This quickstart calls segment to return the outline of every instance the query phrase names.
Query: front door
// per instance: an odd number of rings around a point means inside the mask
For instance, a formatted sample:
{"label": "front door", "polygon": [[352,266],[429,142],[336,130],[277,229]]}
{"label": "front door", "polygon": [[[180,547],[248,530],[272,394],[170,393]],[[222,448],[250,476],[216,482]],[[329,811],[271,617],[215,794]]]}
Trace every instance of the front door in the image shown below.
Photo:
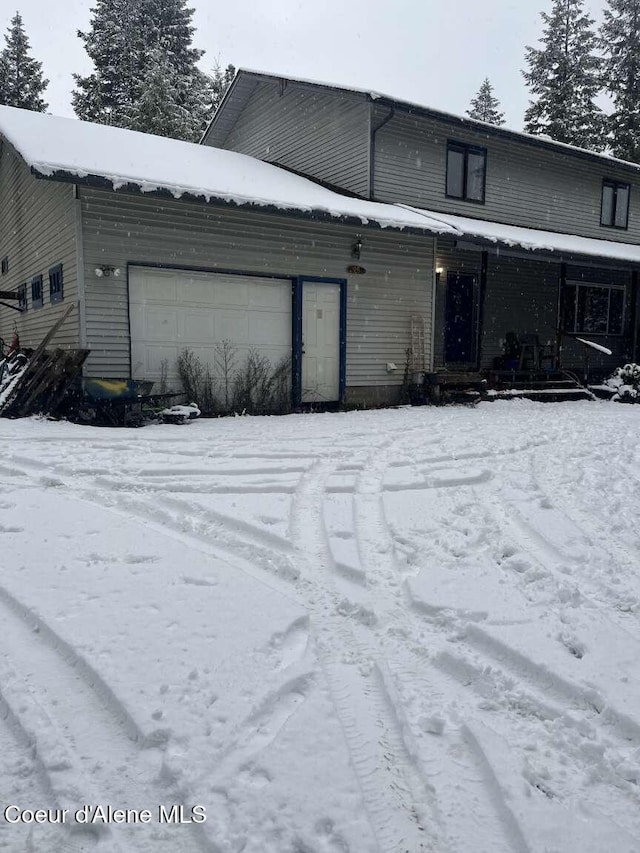
{"label": "front door", "polygon": [[302,287],[302,376],[301,399],[302,403],[317,402],[337,402],[340,398],[340,285],[336,283],[327,283],[304,281]]}
{"label": "front door", "polygon": [[476,276],[472,274],[449,272],[447,276],[447,283],[445,305],[445,335],[444,348],[445,364],[471,364],[476,362],[476,313],[475,308]]}

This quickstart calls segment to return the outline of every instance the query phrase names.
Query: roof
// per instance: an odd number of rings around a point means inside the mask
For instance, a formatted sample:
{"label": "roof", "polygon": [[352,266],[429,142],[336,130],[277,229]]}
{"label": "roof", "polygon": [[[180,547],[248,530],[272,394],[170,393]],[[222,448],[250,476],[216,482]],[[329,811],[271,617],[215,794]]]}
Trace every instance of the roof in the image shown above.
{"label": "roof", "polygon": [[0,132],[12,145],[36,175],[81,183],[102,180],[115,189],[125,188],[148,192],[167,191],[177,198],[184,196],[273,210],[289,211],[302,216],[315,216],[343,221],[347,220],[387,228],[470,238],[484,245],[488,243],[532,251],[589,256],[610,260],[640,263],[640,246],[528,228],[431,211],[405,205],[373,202],[340,194],[284,169],[239,153],[82,121],[0,106]]}
{"label": "roof", "polygon": [[456,233],[454,229],[440,221],[430,221],[428,216],[398,206],[353,198],[332,191],[308,179],[243,154],[128,130],[4,106],[0,106],[0,132],[37,176],[74,180],[79,184],[105,180],[114,190],[125,188],[148,192],[168,191],[176,198],[185,196],[238,205],[295,212],[302,215],[348,221],[398,230],[409,229],[426,232]]}
{"label": "roof", "polygon": [[640,165],[615,158],[605,153],[599,153],[553,140],[549,137],[529,134],[412,102],[379,92],[336,84],[248,69],[239,69],[203,137],[210,144],[217,145],[223,143],[237,116],[250,96],[257,83],[263,81],[289,83],[366,99],[372,102],[407,112],[431,117],[479,131],[492,136],[514,140],[526,145],[538,147],[592,161],[619,167],[636,172],[640,171]]}
{"label": "roof", "polygon": [[573,257],[581,255],[616,261],[622,261],[640,264],[640,246],[632,243],[625,243],[524,227],[426,210],[406,205],[399,205],[424,215],[431,221],[435,219],[452,228],[461,236],[475,240],[482,245],[489,243],[499,246],[516,247],[532,252],[551,253]]}

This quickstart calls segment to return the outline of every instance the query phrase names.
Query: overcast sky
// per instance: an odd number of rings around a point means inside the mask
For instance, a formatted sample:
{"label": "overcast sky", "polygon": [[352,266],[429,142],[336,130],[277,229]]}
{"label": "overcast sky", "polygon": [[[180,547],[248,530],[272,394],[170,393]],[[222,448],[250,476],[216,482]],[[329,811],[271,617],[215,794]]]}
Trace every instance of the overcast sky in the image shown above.
{"label": "overcast sky", "polygon": [[[374,90],[396,97],[456,113],[464,113],[486,75],[491,80],[511,128],[521,129],[528,98],[521,71],[524,66],[524,45],[535,46],[543,28],[539,12],[551,9],[551,0],[348,0],[239,0],[216,3],[211,0],[192,0],[196,30],[194,44],[207,52],[202,62],[203,70],[210,70],[216,58],[227,64]],[[21,12],[35,58],[43,62],[45,75],[51,82],[45,95],[51,113],[73,116],[70,104],[73,72],[86,74],[92,69],[76,30],[88,28],[93,0],[6,0],[0,27],[4,33],[16,8]],[[586,9],[599,21],[604,0],[586,0]]]}

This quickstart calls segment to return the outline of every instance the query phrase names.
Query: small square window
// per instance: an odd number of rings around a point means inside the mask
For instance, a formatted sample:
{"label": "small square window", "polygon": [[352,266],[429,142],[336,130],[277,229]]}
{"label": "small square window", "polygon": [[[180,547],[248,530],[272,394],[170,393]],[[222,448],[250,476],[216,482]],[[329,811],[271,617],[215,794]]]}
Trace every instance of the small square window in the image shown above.
{"label": "small square window", "polygon": [[18,287],[17,291],[18,301],[18,309],[21,311],[27,311],[27,284],[23,284]]}
{"label": "small square window", "polygon": [[447,144],[447,159],[446,192],[447,197],[478,203],[485,203],[486,155],[486,149],[449,140]]}
{"label": "small square window", "polygon": [[604,180],[602,187],[601,212],[601,226],[623,229],[628,229],[628,224],[629,205],[630,195],[630,185],[627,183],[622,183],[610,180]]}
{"label": "small square window", "polygon": [[59,264],[49,270],[49,286],[50,302],[53,304],[62,301],[63,297],[63,283],[62,264]]}
{"label": "small square window", "polygon": [[31,284],[32,304],[32,308],[40,308],[43,304],[43,279],[42,275],[37,275],[32,278]]}
{"label": "small square window", "polygon": [[4,275],[8,273],[9,269],[9,258],[8,256],[4,256],[1,260],[0,265],[1,274]]}

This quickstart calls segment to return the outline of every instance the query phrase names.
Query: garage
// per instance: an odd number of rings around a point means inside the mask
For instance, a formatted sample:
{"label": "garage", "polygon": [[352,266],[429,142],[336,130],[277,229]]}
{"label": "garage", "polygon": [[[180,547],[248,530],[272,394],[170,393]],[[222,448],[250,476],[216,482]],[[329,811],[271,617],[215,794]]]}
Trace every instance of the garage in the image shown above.
{"label": "garage", "polygon": [[226,339],[235,346],[237,367],[243,364],[250,349],[255,350],[275,365],[292,355],[292,280],[288,279],[234,274],[131,266],[129,270],[129,302],[132,378],[159,381],[165,364],[167,379],[174,384],[178,378],[176,363],[180,352],[187,347],[215,372],[216,346]]}

